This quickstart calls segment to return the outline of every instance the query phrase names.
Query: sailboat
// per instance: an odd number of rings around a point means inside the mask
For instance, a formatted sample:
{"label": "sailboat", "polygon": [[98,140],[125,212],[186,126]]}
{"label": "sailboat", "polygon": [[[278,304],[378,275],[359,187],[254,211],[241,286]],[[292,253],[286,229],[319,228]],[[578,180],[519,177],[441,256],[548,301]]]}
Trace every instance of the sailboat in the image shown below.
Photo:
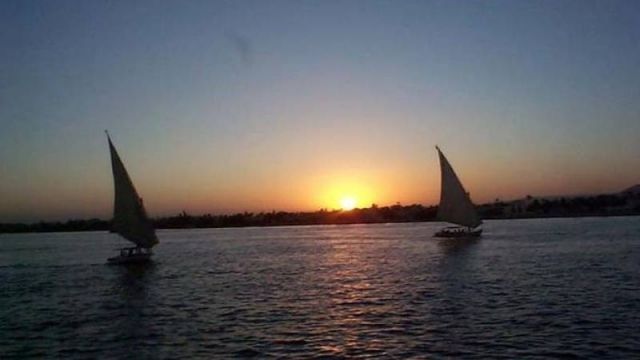
{"label": "sailboat", "polygon": [[138,195],[132,182],[109,136],[108,132],[105,131],[108,141],[110,152],[114,184],[114,208],[111,232],[116,233],[135,244],[135,247],[128,247],[120,249],[120,255],[109,258],[108,262],[113,264],[132,263],[139,263],[149,261],[152,254],[151,248],[158,243],[158,240],[151,222],[146,213],[142,200]]}
{"label": "sailboat", "polygon": [[481,227],[482,223],[474,206],[468,194],[448,161],[437,145],[436,147],[439,157],[441,173],[441,193],[437,216],[439,220],[455,224],[459,226],[451,226],[442,229],[435,234],[436,237],[477,237],[481,235],[482,231]]}

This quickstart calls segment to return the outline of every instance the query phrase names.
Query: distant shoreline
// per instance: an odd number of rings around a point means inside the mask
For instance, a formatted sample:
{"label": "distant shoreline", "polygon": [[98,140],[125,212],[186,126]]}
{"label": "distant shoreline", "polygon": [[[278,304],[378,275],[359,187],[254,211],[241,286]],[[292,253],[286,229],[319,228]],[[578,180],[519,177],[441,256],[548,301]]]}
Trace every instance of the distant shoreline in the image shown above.
{"label": "distant shoreline", "polygon": [[[396,205],[380,207],[375,204],[368,208],[355,209],[347,211],[322,209],[314,212],[290,212],[278,211],[254,213],[246,212],[227,215],[191,215],[184,212],[174,216],[157,218],[152,220],[156,229],[226,228],[313,225],[342,225],[396,223],[427,222],[437,221],[437,206],[409,205]],[[487,220],[600,217],[640,215],[640,193],[619,193],[621,194],[551,199],[528,197],[524,199],[508,202],[497,201],[477,207],[480,217]],[[88,219],[86,220],[69,220],[65,222],[40,222],[31,224],[13,223],[0,223],[0,233],[76,232],[87,231],[108,231],[111,226],[110,220]]]}
{"label": "distant shoreline", "polygon": [[[324,223],[302,224],[281,224],[259,225],[223,226],[201,227],[156,227],[156,230],[175,230],[198,229],[217,229],[240,228],[267,228],[280,227],[303,226],[338,226],[361,225],[388,224],[428,223],[439,222],[439,220],[418,220],[414,221],[361,222],[345,223]],[[540,219],[594,218],[606,217],[625,217],[640,216],[640,212],[636,213],[606,214],[589,214],[538,216],[506,217],[483,218],[482,220],[517,220]],[[109,232],[108,228],[103,229],[84,229],[46,230],[40,231],[36,230],[28,231],[0,231],[0,235],[5,234],[23,234],[46,233],[86,232]],[[0,224],[1,227],[16,224]],[[105,220],[100,220],[107,223],[109,222]]]}

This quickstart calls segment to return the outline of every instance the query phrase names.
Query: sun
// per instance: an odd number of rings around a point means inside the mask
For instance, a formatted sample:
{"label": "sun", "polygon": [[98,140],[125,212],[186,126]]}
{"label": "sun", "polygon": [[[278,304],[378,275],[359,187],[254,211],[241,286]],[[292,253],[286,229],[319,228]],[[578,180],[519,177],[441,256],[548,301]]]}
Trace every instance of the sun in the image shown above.
{"label": "sun", "polygon": [[340,200],[340,203],[342,210],[347,211],[354,209],[356,207],[357,203],[356,199],[352,197],[345,197]]}

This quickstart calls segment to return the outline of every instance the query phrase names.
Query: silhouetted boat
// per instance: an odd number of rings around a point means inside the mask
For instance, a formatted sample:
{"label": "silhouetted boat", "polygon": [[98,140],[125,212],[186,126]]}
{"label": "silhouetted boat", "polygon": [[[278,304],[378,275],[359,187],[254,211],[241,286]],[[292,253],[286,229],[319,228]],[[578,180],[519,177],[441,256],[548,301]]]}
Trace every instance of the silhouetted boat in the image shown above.
{"label": "silhouetted boat", "polygon": [[463,186],[450,164],[439,148],[436,146],[438,152],[441,171],[441,193],[437,216],[439,220],[455,224],[459,226],[446,227],[435,233],[435,237],[446,237],[450,238],[463,237],[476,237],[480,236],[482,232],[481,225],[482,223],[475,208]]}
{"label": "silhouetted boat", "polygon": [[148,218],[141,199],[138,195],[132,182],[116,150],[112,143],[108,133],[107,134],[110,152],[114,184],[114,211],[111,232],[116,233],[135,244],[135,247],[122,248],[119,255],[108,259],[108,262],[113,264],[130,263],[139,263],[149,261],[152,254],[151,248],[158,243],[158,240],[151,222]]}

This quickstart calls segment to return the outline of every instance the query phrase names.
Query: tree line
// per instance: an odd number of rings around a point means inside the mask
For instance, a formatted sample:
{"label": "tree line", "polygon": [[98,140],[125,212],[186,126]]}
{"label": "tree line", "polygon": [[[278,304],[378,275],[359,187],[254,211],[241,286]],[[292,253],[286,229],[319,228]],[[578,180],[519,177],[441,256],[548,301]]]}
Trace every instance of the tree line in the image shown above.
{"label": "tree line", "polygon": [[[248,212],[214,215],[210,214],[192,215],[185,212],[172,216],[156,218],[152,220],[157,229],[206,228],[265,226],[307,225],[374,223],[418,222],[437,221],[437,206],[425,206],[417,204],[407,205],[378,206],[374,204],[370,207],[347,211],[322,209],[314,212],[288,212],[282,211],[260,212]],[[524,218],[533,217],[640,215],[640,194],[625,194],[621,194],[549,199],[528,197],[524,199],[510,202],[496,201],[478,206],[480,217],[486,219]],[[0,233],[45,232],[94,231],[110,230],[111,221],[96,218],[86,220],[76,219],[63,222],[40,222],[31,224],[13,223],[0,223]]]}

